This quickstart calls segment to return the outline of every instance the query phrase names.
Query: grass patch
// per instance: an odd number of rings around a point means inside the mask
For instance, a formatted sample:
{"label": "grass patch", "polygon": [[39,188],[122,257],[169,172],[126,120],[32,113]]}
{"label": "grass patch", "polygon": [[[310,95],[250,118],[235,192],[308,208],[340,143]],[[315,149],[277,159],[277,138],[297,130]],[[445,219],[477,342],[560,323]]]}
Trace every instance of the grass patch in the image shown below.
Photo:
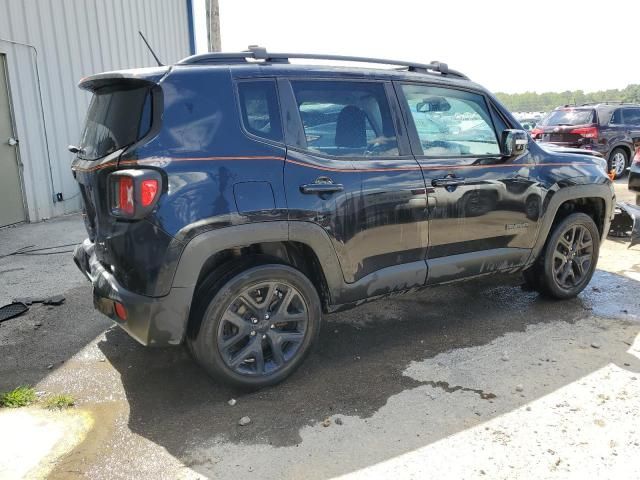
{"label": "grass patch", "polygon": [[75,405],[75,400],[72,395],[64,394],[58,394],[46,398],[44,402],[47,409],[65,409],[71,407]]}
{"label": "grass patch", "polygon": [[33,388],[25,386],[21,386],[9,392],[0,394],[0,407],[14,408],[23,407],[33,403],[36,399],[36,394]]}

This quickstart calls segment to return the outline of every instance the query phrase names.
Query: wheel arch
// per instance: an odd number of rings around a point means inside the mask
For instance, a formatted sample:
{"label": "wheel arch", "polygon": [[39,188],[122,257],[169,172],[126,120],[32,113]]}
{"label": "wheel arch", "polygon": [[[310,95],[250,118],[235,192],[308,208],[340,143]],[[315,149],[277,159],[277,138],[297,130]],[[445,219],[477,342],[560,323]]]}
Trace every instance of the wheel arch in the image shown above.
{"label": "wheel arch", "polygon": [[615,144],[614,145],[610,150],[607,160],[610,160],[612,156],[614,151],[617,149],[621,149],[625,151],[627,155],[627,161],[630,162],[633,157],[633,150],[632,146],[626,143],[622,142]]}
{"label": "wheel arch", "polygon": [[606,236],[609,226],[613,209],[614,197],[611,187],[607,182],[567,186],[562,188],[558,186],[548,197],[544,208],[543,219],[537,239],[528,262],[533,262],[540,254],[554,226],[572,213],[581,212],[591,216],[595,222],[602,240]]}
{"label": "wheel arch", "polygon": [[240,225],[208,231],[194,237],[185,247],[179,261],[173,281],[173,288],[187,289],[192,303],[199,285],[214,272],[219,271],[221,275],[227,271],[225,267],[229,266],[239,259],[254,255],[271,258],[278,262],[291,266],[303,272],[315,286],[321,299],[323,310],[327,311],[343,287],[344,280],[338,259],[326,233],[320,226],[306,222],[273,221]]}

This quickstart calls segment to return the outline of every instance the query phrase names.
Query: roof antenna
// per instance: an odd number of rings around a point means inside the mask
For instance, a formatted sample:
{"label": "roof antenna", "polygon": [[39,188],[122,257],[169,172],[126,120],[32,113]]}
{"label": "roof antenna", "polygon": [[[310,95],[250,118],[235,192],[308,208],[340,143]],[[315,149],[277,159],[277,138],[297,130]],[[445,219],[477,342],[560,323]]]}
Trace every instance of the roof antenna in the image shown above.
{"label": "roof antenna", "polygon": [[138,32],[141,37],[149,50],[159,66],[164,66],[164,65],[159,59],[151,47],[149,43],[142,32],[139,30]]}

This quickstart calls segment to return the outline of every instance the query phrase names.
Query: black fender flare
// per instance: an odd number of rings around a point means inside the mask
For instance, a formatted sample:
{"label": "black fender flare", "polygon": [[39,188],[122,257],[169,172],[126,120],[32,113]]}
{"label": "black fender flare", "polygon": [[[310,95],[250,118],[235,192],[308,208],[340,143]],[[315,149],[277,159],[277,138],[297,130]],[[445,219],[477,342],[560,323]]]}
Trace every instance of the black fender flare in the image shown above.
{"label": "black fender flare", "polygon": [[292,241],[298,242],[308,245],[316,254],[321,263],[322,270],[332,299],[343,289],[344,279],[341,267],[334,248],[325,230],[317,224],[306,222],[272,221],[232,226],[206,231],[196,236],[187,243],[181,255],[174,275],[172,288],[185,288],[194,291],[198,281],[202,267],[211,256],[218,252],[229,249],[258,243]]}
{"label": "black fender flare", "polygon": [[561,205],[567,201],[585,198],[598,198],[603,200],[604,204],[604,221],[601,240],[604,240],[608,232],[615,202],[615,195],[611,186],[611,182],[607,180],[600,183],[576,184],[562,187],[557,184],[549,190],[543,204],[543,211],[536,241],[530,255],[528,263],[533,263],[543,249],[557,213]]}

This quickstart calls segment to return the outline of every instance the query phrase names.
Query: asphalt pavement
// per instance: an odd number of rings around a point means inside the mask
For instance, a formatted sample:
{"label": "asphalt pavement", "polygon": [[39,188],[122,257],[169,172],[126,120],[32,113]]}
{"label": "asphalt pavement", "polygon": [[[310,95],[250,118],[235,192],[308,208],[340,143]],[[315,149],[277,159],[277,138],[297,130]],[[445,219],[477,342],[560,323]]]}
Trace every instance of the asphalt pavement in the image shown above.
{"label": "asphalt pavement", "polygon": [[[218,385],[193,363],[184,348],[145,349],[92,309],[90,285],[71,261],[70,253],[41,256],[12,255],[0,259],[0,304],[14,297],[61,294],[67,298],[61,306],[34,305],[27,314],[0,324],[0,392],[28,383],[41,392],[71,393],[78,402],[68,415],[82,414],[90,419],[73,444],[48,461],[41,474],[50,478],[306,478],[330,478],[343,475],[354,478],[578,478],[593,474],[603,478],[640,478],[640,296],[640,246],[629,250],[621,240],[608,240],[602,247],[599,268],[588,288],[576,299],[552,302],[522,288],[520,277],[494,276],[369,303],[351,311],[325,316],[319,343],[300,370],[279,386],[248,394]],[[74,216],[0,231],[0,257],[28,244],[43,247],[78,242],[85,236],[80,216]],[[619,197],[632,201],[622,183],[618,185]],[[245,416],[251,421],[243,427],[237,422]]]}

